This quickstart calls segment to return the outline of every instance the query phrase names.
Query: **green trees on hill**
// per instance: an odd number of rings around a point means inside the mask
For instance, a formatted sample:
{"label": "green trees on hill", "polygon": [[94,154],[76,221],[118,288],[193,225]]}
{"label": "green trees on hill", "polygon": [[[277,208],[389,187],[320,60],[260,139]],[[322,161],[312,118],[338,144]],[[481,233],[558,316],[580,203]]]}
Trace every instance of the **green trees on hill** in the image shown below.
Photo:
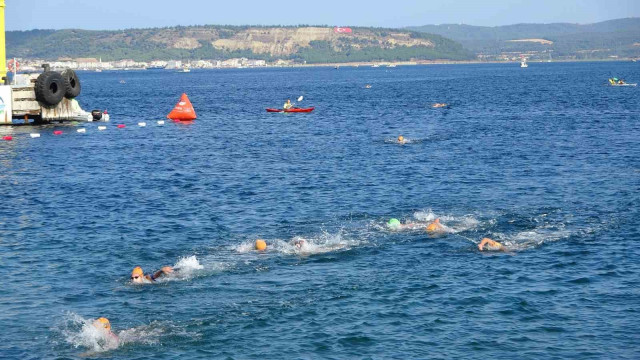
{"label": "green trees on hill", "polygon": [[[373,38],[344,36],[332,43],[325,41],[312,41],[310,47],[304,47],[288,56],[272,56],[268,54],[256,54],[249,50],[228,51],[211,46],[212,39],[229,39],[250,28],[271,29],[272,27],[256,26],[215,26],[205,25],[198,26],[145,29],[131,29],[118,31],[55,30],[9,31],[6,36],[8,57],[55,59],[66,57],[74,58],[83,57],[101,58],[105,61],[128,59],[140,61],[180,59],[185,60],[213,59],[222,60],[241,57],[271,61],[281,58],[312,63],[363,61],[386,61],[420,59],[446,59],[459,60],[472,58],[472,54],[464,49],[460,44],[438,35],[419,33],[410,33],[410,37],[428,39],[436,47],[418,46],[397,46],[392,48],[383,40],[392,33],[403,32],[398,30],[384,29],[357,28],[353,30],[378,36]],[[169,45],[173,39],[181,37],[193,37],[195,32],[200,46],[194,49],[176,49]],[[294,26],[284,28],[298,28]]]}

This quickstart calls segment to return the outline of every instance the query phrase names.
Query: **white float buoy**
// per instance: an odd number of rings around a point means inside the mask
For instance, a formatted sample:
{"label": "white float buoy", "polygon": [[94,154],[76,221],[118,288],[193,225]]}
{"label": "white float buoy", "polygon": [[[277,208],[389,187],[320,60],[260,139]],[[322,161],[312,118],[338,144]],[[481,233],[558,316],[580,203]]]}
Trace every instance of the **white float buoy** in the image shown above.
{"label": "white float buoy", "polygon": [[164,120],[161,120],[157,121],[157,124],[160,125],[164,125],[165,123],[165,121]]}
{"label": "white float buoy", "polygon": [[110,121],[110,115],[105,113],[104,115],[103,113],[102,120],[106,122]]}
{"label": "white float buoy", "polygon": [[143,127],[147,126],[146,125],[146,122],[140,122],[139,121],[138,126]]}
{"label": "white float buoy", "polygon": [[76,132],[81,133],[86,133],[86,129],[84,128],[80,128],[76,130],[78,131]]}
{"label": "white float buoy", "polygon": [[30,137],[33,138],[38,138],[42,135],[39,133],[30,133]]}
{"label": "white float buoy", "polygon": [[98,130],[103,131],[101,130],[106,130],[107,127],[105,126],[98,126]]}

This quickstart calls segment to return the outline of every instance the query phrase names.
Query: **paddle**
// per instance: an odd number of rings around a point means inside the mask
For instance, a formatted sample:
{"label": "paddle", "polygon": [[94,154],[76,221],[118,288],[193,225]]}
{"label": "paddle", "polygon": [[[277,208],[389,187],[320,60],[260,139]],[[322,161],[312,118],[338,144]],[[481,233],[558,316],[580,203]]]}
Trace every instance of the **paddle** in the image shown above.
{"label": "paddle", "polygon": [[293,105],[292,103],[292,108],[296,106],[295,105],[299,102],[301,102],[304,98],[305,97],[302,96],[298,97],[296,102]]}

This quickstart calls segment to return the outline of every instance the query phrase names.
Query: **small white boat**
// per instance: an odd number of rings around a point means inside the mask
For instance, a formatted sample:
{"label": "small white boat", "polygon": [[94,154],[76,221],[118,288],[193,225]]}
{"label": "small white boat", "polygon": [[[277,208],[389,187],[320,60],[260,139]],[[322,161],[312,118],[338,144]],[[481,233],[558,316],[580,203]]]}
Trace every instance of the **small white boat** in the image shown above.
{"label": "small white boat", "polygon": [[527,68],[528,66],[526,59],[527,58],[523,58],[520,64],[520,67],[523,68]]}
{"label": "small white boat", "polygon": [[394,64],[390,64],[386,67],[389,68],[394,68],[397,66]]}
{"label": "small white boat", "polygon": [[102,70],[98,68],[99,69],[94,70],[97,72],[102,72]]}
{"label": "small white boat", "polygon": [[379,64],[376,64],[372,65],[372,68],[378,68],[381,66]]}
{"label": "small white boat", "polygon": [[624,83],[622,84],[610,84],[610,86],[617,86],[621,87],[628,86],[634,87],[637,86],[637,83]]}
{"label": "small white boat", "polygon": [[186,66],[182,68],[179,72],[183,72],[187,73],[191,71],[189,67]]}

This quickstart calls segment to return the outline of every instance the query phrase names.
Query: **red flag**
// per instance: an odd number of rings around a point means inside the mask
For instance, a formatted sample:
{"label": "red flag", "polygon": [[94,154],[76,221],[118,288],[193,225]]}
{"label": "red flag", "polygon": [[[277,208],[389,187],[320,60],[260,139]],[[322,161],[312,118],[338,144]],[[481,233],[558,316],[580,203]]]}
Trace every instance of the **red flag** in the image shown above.
{"label": "red flag", "polygon": [[352,33],[352,29],[348,27],[334,27],[334,33]]}
{"label": "red flag", "polygon": [[196,114],[190,101],[185,93],[183,93],[179,101],[171,112],[167,116],[168,119],[177,120],[196,120]]}

